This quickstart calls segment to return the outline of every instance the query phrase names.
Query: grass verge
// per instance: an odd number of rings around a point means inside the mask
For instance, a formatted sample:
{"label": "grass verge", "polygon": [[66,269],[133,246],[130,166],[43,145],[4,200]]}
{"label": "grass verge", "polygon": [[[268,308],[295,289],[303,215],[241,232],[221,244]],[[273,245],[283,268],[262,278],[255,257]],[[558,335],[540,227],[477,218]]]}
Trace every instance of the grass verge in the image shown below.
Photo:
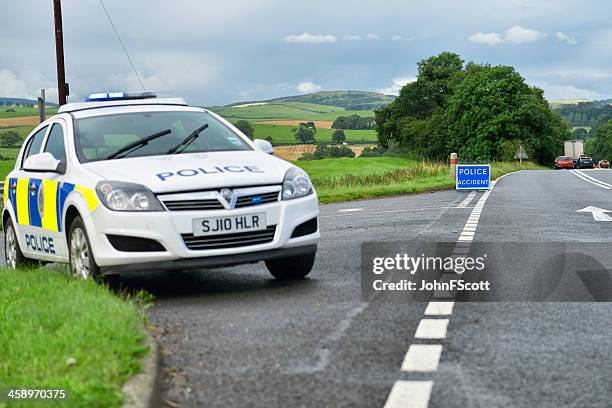
{"label": "grass verge", "polygon": [[[449,166],[441,163],[422,163],[402,157],[375,157],[377,158],[331,159],[293,162],[309,173],[317,191],[321,204],[329,203],[424,192],[455,187],[455,181],[449,177]],[[508,173],[519,170],[541,170],[547,168],[530,163],[525,163],[521,165],[514,163],[492,163],[492,179]]]}
{"label": "grass verge", "polygon": [[6,391],[11,388],[48,389],[66,389],[67,399],[63,401],[57,400],[43,404],[47,406],[95,407],[116,407],[122,404],[121,388],[128,378],[139,371],[141,358],[149,351],[143,343],[142,325],[144,321],[143,304],[149,300],[144,295],[122,299],[105,287],[94,282],[77,280],[44,268],[13,271],[0,269],[0,388],[4,395],[0,396],[0,407],[7,406]]}

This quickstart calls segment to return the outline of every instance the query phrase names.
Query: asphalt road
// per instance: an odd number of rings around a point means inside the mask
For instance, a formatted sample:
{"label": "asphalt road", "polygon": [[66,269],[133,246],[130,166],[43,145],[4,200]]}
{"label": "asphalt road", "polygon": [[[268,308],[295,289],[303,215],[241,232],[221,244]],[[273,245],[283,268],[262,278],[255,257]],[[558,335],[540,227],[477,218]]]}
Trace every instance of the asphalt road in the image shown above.
{"label": "asphalt road", "polygon": [[[192,273],[169,273],[123,279],[127,284],[151,290],[158,298],[150,316],[160,330],[158,338],[164,350],[165,398],[184,407],[381,407],[386,403],[395,381],[434,381],[429,400],[429,407],[606,407],[612,398],[611,316],[612,304],[600,303],[456,303],[449,321],[447,338],[437,341],[414,338],[427,303],[362,302],[360,298],[360,245],[367,241],[456,241],[481,192],[465,206],[466,192],[445,191],[425,194],[323,206],[321,217],[322,239],[313,273],[305,281],[280,284],[269,278],[263,264]],[[501,179],[484,205],[474,240],[478,242],[508,242],[527,243],[564,242],[570,244],[612,242],[611,223],[595,222],[591,214],[575,212],[590,205],[611,210],[612,191],[588,182],[567,171],[520,172]],[[400,367],[411,344],[443,344],[439,367],[433,372],[400,371]],[[505,277],[501,280],[513,290],[530,286],[537,272],[528,265],[539,262],[538,246],[521,258],[521,278]],[[612,185],[612,171],[593,171],[583,172]],[[418,407],[420,397],[407,395],[402,402],[403,407]]]}
{"label": "asphalt road", "polygon": [[[545,256],[555,256],[554,251],[577,253],[592,252],[607,259],[601,250],[612,243],[612,222],[596,221],[591,214],[577,211],[589,206],[612,210],[612,189],[577,176],[572,171],[534,171],[511,174],[498,182],[489,196],[448,191],[322,206],[320,221],[322,236],[314,270],[306,280],[281,284],[270,278],[263,264],[195,272],[135,274],[122,277],[123,285],[147,289],[157,297],[150,314],[163,350],[164,396],[170,406],[193,407],[333,407],[455,407],[609,407],[612,400],[612,324],[612,304],[583,301],[612,294],[612,286],[604,274],[583,276],[546,274],[544,284],[538,266]],[[456,303],[449,316],[433,316],[434,321],[448,319],[448,332],[438,340],[417,334],[428,304],[360,300],[360,247],[363,242],[400,241],[456,241],[481,198],[482,208],[473,243],[529,243],[525,250],[504,263],[505,269],[495,278],[507,295],[532,293],[551,279],[559,281],[546,300],[573,300],[577,302]],[[408,349],[415,345],[442,345],[438,366],[428,370],[400,370]],[[399,384],[429,384],[425,393],[422,388],[390,397],[392,386]],[[582,172],[612,186],[612,170]],[[545,243],[565,243],[548,254]],[[416,353],[419,362],[425,357]]]}

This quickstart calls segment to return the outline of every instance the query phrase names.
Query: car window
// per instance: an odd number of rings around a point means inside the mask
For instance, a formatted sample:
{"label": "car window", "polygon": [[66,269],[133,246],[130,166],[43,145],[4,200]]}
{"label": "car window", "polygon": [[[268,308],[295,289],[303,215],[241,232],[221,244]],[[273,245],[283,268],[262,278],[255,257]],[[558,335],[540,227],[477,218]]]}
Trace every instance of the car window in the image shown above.
{"label": "car window", "polygon": [[62,126],[58,124],[54,124],[52,127],[48,137],[44,152],[48,152],[52,154],[56,160],[64,161],[66,156],[65,149],[64,134]]}
{"label": "car window", "polygon": [[28,140],[28,144],[25,149],[24,155],[22,161],[22,167],[24,161],[29,157],[35,154],[41,153],[40,151],[44,137],[49,126],[45,126],[38,131]]}
{"label": "car window", "polygon": [[223,123],[208,113],[200,111],[161,111],[153,112],[126,113],[100,116],[78,119],[75,123],[75,142],[79,159],[82,162],[105,160],[107,156],[132,143],[146,137],[170,129],[170,133],[151,141],[147,144],[126,154],[125,157],[136,157],[162,155],[166,155],[170,149],[179,144],[195,130],[205,124],[209,125],[200,134],[182,153],[247,150],[252,150],[249,144]]}

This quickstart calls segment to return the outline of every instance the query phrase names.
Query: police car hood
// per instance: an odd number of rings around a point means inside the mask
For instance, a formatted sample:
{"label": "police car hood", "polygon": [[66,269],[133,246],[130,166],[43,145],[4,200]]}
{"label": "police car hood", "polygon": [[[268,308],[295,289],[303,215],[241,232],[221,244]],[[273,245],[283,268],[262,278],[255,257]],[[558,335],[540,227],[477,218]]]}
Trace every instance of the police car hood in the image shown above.
{"label": "police car hood", "polygon": [[91,162],[83,165],[106,180],[115,180],[143,184],[154,192],[158,193],[245,186],[281,184],[285,173],[292,165],[285,161],[260,151],[233,151],[229,152],[197,153],[128,158]]}

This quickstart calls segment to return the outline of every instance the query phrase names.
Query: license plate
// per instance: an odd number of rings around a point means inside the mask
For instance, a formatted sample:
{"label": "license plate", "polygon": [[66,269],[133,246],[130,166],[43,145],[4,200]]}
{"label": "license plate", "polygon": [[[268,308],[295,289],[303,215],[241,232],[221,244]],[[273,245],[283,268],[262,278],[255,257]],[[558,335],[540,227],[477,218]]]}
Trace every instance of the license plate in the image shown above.
{"label": "license plate", "polygon": [[254,213],[241,215],[220,217],[200,218],[193,220],[193,236],[218,235],[253,231],[264,230],[267,226],[266,213]]}

